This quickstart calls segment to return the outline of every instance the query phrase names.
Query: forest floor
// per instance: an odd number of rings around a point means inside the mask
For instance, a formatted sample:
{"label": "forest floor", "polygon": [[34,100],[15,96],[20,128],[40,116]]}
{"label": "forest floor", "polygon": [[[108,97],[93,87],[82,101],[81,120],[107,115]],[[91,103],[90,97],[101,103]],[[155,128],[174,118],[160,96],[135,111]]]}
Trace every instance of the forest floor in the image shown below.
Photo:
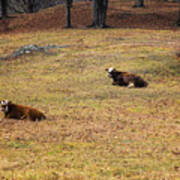
{"label": "forest floor", "polygon": [[[145,4],[145,8],[132,8],[134,1],[124,0],[119,1],[115,0],[110,0],[109,3],[108,13],[107,20],[107,24],[114,28],[126,28],[155,29],[176,29],[175,24],[178,18],[178,3],[167,2],[165,3],[162,1],[152,1],[148,0]],[[0,32],[27,32],[47,30],[51,29],[57,30],[61,29],[65,27],[65,20],[66,16],[65,9],[65,5],[60,5],[58,6],[42,10],[38,13],[30,14],[10,15],[12,16],[7,20],[0,21]],[[72,24],[73,28],[85,29],[88,25],[92,24],[92,2],[87,1],[83,2],[77,2],[73,4],[72,13]]]}
{"label": "forest floor", "polygon": [[[6,25],[6,33],[1,25],[0,44],[0,56],[11,54],[15,50],[25,45],[36,44],[40,46],[53,45],[67,46],[67,48],[57,49],[52,49],[47,53],[36,52],[27,54],[15,59],[0,62],[0,99],[8,99],[16,103],[35,107],[46,114],[47,120],[37,122],[9,119],[3,119],[0,123],[0,179],[31,180],[46,180],[55,179],[78,180],[96,179],[100,180],[131,179],[156,180],[173,179],[180,179],[180,60],[175,54],[180,51],[180,31],[174,24],[177,18],[177,3],[161,3],[158,7],[148,1],[145,9],[132,9],[133,2],[121,2],[113,0],[109,2],[108,23],[113,28],[103,29],[88,29],[85,25],[92,24],[90,2],[76,3],[72,9],[77,15],[72,17],[73,29],[64,29],[65,23],[64,6],[59,6],[41,11],[35,14],[19,15],[15,18],[10,18]],[[136,73],[148,81],[149,87],[140,89],[112,86],[112,81],[104,70],[109,67],[114,67],[120,70]],[[4,118],[2,112],[0,117]]]}

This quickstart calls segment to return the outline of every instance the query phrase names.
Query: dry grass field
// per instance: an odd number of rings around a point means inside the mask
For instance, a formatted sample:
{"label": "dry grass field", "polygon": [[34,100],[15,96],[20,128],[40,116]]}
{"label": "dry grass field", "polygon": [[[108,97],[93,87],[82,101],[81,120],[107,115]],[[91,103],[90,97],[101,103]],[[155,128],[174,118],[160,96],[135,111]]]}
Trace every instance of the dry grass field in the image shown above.
{"label": "dry grass field", "polygon": [[[54,19],[50,22],[47,16],[47,22],[54,24],[49,26],[42,17],[36,23],[31,22],[32,26],[28,24],[37,15],[46,17],[46,13],[55,16],[53,8],[31,15],[21,15],[14,19],[10,19],[8,23],[9,32],[0,34],[0,55],[9,54],[20,47],[29,44],[36,44],[42,46],[50,44],[61,45],[70,45],[66,48],[49,50],[49,54],[39,53],[32,53],[18,58],[0,62],[0,99],[9,99],[16,103],[31,106],[37,108],[46,114],[47,120],[36,122],[8,119],[3,119],[0,123],[0,179],[13,180],[54,180],[58,179],[69,180],[115,180],[120,179],[141,180],[180,180],[180,60],[175,55],[180,49],[180,30],[172,25],[176,18],[175,16],[169,16],[173,21],[164,22],[167,11],[176,14],[176,9],[173,3],[168,4],[173,7],[168,9],[165,2],[158,13],[162,14],[158,20],[163,23],[151,25],[146,21],[144,25],[131,23],[131,18],[127,15],[129,25],[125,25],[121,28],[111,28],[103,30],[97,29],[72,28],[68,30],[57,27]],[[123,71],[137,73],[149,82],[149,87],[140,89],[111,86],[112,80],[108,78],[105,68],[112,66]],[[123,16],[124,11],[128,12],[136,17],[140,16],[137,22],[141,20],[140,14],[146,13],[153,16],[154,6],[149,3],[147,9],[132,9],[130,4],[113,0],[110,6],[108,23],[120,27],[123,19],[119,18],[119,24],[112,23],[117,21],[112,17]],[[86,13],[83,9],[89,3],[80,3],[82,12]],[[74,19],[75,27],[81,27]],[[90,23],[91,19],[87,21],[80,21],[84,27],[83,22]],[[78,11],[78,2],[73,11]],[[64,7],[58,6],[54,10],[56,11]],[[65,26],[62,18],[61,27]],[[90,8],[86,11],[91,13]],[[0,117],[4,117],[1,112]]]}

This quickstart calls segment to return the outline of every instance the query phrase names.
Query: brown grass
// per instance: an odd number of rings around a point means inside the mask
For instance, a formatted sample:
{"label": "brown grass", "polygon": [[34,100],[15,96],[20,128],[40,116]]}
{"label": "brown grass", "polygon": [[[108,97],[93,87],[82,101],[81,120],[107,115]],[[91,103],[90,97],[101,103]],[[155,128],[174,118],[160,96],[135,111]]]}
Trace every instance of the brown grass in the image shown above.
{"label": "brown grass", "polygon": [[[102,180],[128,179],[147,180],[179,179],[180,167],[179,150],[180,110],[180,61],[175,55],[179,48],[180,32],[169,29],[155,30],[154,27],[146,29],[113,28],[103,30],[85,29],[63,29],[53,28],[44,23],[39,22],[39,32],[36,22],[30,26],[23,20],[22,26],[15,26],[15,21],[23,19],[32,19],[43,14],[47,18],[46,14],[64,7],[59,6],[54,8],[42,11],[33,15],[24,15],[10,21],[11,33],[5,33],[0,35],[0,55],[8,54],[20,47],[29,44],[45,45],[49,44],[64,45],[70,45],[69,48],[53,50],[53,54],[49,55],[38,53],[29,54],[16,59],[0,62],[0,99],[8,99],[17,103],[34,107],[45,113],[48,119],[40,122],[20,121],[12,119],[0,121],[0,179],[33,180],[66,179],[77,180],[96,179]],[[107,76],[105,69],[111,66],[115,67],[120,70],[136,73],[149,82],[149,87],[142,89],[130,89],[123,87],[116,87],[111,85],[111,80]],[[130,8],[128,3],[122,2],[122,7]],[[164,5],[159,13],[168,11]],[[111,6],[119,3],[119,1],[112,1]],[[133,10],[134,11],[146,12],[144,10]],[[116,9],[120,6],[112,6]]]}

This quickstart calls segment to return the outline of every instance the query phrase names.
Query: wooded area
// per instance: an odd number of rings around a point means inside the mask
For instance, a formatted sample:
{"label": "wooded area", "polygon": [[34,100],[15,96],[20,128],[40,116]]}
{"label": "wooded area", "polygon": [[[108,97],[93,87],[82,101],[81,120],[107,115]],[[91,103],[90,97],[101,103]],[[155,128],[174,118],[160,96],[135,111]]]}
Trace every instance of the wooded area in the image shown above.
{"label": "wooded area", "polygon": [[[12,0],[7,1],[5,0],[1,0],[1,18],[4,19],[8,18],[8,10],[7,12],[8,7],[10,7],[16,12],[18,12],[17,8],[14,7],[21,6],[23,6],[22,11],[26,12],[27,13],[33,13],[39,10],[42,6],[42,5],[47,3],[46,7],[51,6],[51,3],[54,4],[51,2],[48,6],[48,3],[44,1],[38,0],[24,0],[20,3],[19,4],[11,1]],[[106,21],[108,6],[108,0],[92,0],[93,21],[91,25],[88,26],[91,27],[100,28],[104,28],[109,27],[106,25]],[[65,0],[66,10],[66,27],[69,28],[71,27],[71,16],[73,16],[73,14],[71,14],[71,10],[73,2],[73,0]],[[146,5],[145,4],[144,0],[134,0],[134,5],[131,7],[136,8],[145,8]],[[180,26],[180,0],[175,0],[172,2],[179,2],[177,5],[178,7],[179,5],[179,16],[176,23],[179,27]],[[164,0],[164,2],[167,2],[169,0]],[[57,3],[63,3],[61,2],[63,1],[59,2]]]}

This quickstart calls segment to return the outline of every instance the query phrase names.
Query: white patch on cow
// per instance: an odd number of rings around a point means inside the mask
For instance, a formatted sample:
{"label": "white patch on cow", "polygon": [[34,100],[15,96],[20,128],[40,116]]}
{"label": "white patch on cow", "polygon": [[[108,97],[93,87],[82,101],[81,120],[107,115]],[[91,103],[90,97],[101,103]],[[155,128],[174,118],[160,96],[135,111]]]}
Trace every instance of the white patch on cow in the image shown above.
{"label": "white patch on cow", "polygon": [[3,100],[1,102],[0,101],[1,105],[5,105],[5,100]]}
{"label": "white patch on cow", "polygon": [[2,100],[1,102],[0,100],[0,104],[5,105],[6,105],[10,102],[7,100]]}
{"label": "white patch on cow", "polygon": [[134,83],[131,82],[128,86],[128,88],[133,88],[134,87]]}
{"label": "white patch on cow", "polygon": [[7,105],[5,108],[5,112],[8,112],[9,109]]}
{"label": "white patch on cow", "polygon": [[7,100],[3,100],[1,101],[0,102],[1,106],[2,104],[1,108],[1,111],[6,112],[10,111],[9,110],[8,103],[10,102]]}
{"label": "white patch on cow", "polygon": [[108,70],[109,74],[110,73],[115,69],[112,67],[110,67]]}

